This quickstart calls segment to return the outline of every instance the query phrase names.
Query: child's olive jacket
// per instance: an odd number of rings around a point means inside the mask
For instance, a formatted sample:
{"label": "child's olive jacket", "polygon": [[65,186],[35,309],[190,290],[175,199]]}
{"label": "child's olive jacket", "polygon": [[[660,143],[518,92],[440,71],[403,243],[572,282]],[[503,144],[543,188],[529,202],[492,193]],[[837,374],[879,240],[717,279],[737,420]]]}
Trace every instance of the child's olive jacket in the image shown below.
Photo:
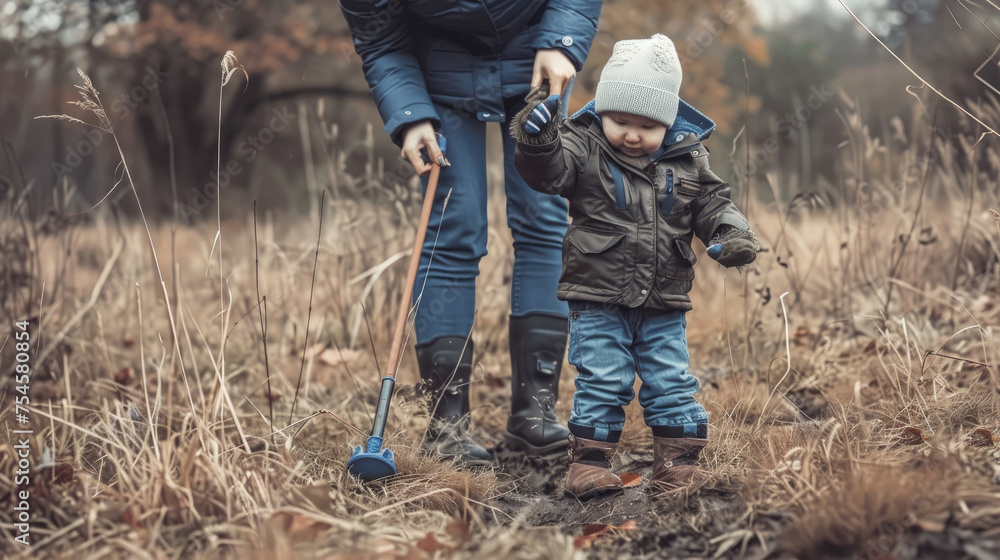
{"label": "child's olive jacket", "polygon": [[465,118],[473,114],[479,121],[502,122],[507,120],[505,99],[523,99],[530,83],[536,50],[560,48],[580,71],[595,37],[602,1],[597,0],[338,0],[349,28],[375,103],[393,141],[400,145],[405,126],[429,118],[437,129],[443,119]]}
{"label": "child's olive jacket", "polygon": [[527,136],[516,126],[510,127],[518,142],[515,165],[529,186],[538,191],[568,198],[571,223],[563,242],[563,269],[558,288],[558,298],[687,311],[692,308],[688,293],[692,286],[696,256],[691,245],[694,234],[706,245],[719,225],[728,224],[740,229],[749,229],[746,219],[730,199],[730,187],[709,169],[708,153],[701,141],[715,128],[713,122],[682,100],[676,121],[666,133],[662,149],[648,158],[633,158],[612,148],[603,133],[600,117],[593,111],[593,102],[567,120],[547,126],[538,137]]}

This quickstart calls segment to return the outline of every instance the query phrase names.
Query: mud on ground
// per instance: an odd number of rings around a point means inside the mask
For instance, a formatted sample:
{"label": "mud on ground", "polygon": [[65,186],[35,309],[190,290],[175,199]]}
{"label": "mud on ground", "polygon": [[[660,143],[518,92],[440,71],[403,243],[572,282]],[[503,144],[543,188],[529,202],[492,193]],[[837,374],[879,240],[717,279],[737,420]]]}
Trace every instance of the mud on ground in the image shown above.
{"label": "mud on ground", "polygon": [[613,468],[619,473],[635,473],[642,477],[641,483],[613,495],[600,497],[583,502],[563,492],[562,485],[570,462],[566,452],[544,457],[529,457],[506,448],[502,442],[494,449],[500,468],[498,498],[491,504],[526,526],[557,526],[568,536],[581,536],[589,524],[604,524],[616,527],[632,520],[636,528],[618,536],[605,536],[599,545],[587,547],[587,556],[593,558],[653,557],[700,558],[711,556],[715,547],[709,541],[711,535],[723,534],[738,526],[748,513],[745,505],[735,493],[713,491],[685,498],[676,493],[666,494],[648,483],[652,468],[652,452],[639,451],[616,455]]}

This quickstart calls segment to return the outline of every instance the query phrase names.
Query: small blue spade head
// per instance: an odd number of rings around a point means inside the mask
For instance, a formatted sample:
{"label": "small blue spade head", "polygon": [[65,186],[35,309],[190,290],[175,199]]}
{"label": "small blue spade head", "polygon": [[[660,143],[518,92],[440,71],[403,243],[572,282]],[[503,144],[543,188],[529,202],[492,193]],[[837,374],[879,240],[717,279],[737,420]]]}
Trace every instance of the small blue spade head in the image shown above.
{"label": "small blue spade head", "polygon": [[388,449],[382,449],[382,437],[370,436],[363,452],[361,446],[356,446],[347,464],[348,472],[358,477],[365,483],[397,474],[393,452]]}

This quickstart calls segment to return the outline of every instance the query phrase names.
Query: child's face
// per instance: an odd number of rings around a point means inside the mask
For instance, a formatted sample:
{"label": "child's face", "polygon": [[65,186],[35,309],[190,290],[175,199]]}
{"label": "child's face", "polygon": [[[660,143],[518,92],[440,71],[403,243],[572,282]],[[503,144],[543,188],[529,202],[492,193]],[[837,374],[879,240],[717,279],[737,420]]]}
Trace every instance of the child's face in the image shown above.
{"label": "child's face", "polygon": [[663,124],[643,116],[628,113],[613,111],[605,111],[601,116],[603,131],[610,144],[616,149],[630,156],[635,157],[652,154],[658,150],[663,141],[667,127]]}

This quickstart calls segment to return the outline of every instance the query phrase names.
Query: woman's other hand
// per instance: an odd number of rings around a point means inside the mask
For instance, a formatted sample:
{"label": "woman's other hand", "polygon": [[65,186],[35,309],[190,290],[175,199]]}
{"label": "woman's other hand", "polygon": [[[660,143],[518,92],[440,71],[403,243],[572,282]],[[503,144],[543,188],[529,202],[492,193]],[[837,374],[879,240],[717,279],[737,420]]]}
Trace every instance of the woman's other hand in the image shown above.
{"label": "woman's other hand", "polygon": [[419,175],[423,175],[432,169],[432,165],[424,161],[419,150],[425,149],[432,161],[436,161],[442,166],[447,165],[436,138],[433,126],[429,120],[423,120],[408,127],[404,134],[401,156],[409,161]]}

